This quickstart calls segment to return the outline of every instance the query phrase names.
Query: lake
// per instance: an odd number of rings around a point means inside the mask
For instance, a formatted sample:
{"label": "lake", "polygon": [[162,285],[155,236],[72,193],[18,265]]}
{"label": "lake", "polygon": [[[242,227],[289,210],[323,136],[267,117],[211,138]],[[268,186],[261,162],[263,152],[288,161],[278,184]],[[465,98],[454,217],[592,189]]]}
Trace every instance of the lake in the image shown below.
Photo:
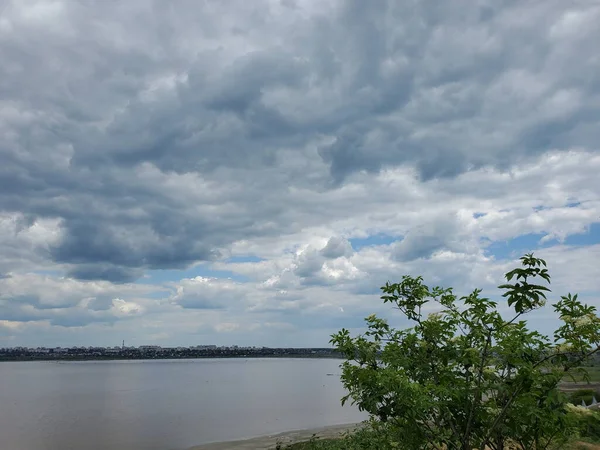
{"label": "lake", "polygon": [[339,377],[341,360],[320,359],[216,359],[125,361],[47,362],[0,362],[0,437],[2,450],[88,450],[167,450],[184,449],[203,443],[240,439],[292,430],[363,421],[367,417],[353,407],[339,405],[344,392]]}

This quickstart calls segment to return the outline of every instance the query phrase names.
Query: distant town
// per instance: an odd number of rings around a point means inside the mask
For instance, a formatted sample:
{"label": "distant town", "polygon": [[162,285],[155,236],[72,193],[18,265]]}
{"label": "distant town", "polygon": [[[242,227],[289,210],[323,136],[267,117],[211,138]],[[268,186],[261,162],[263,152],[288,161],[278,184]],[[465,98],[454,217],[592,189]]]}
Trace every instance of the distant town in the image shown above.
{"label": "distant town", "polygon": [[67,360],[130,360],[155,359],[223,358],[278,357],[311,358],[337,358],[342,356],[332,348],[278,348],[202,345],[187,347],[163,347],[155,345],[144,345],[137,347],[128,347],[123,345],[112,347],[58,347],[48,348],[44,347],[30,348],[24,347],[0,348],[0,361]]}

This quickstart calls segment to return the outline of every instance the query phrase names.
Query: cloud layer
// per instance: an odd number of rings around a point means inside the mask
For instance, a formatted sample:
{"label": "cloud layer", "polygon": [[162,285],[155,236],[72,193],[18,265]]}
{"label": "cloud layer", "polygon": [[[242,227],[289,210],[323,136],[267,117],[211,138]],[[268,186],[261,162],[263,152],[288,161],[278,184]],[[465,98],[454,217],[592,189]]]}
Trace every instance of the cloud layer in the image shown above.
{"label": "cloud layer", "polygon": [[429,281],[467,289],[496,286],[519,253],[536,249],[548,258],[557,277],[555,288],[582,292],[596,304],[600,290],[592,262],[598,257],[600,210],[600,130],[600,60],[596,54],[600,8],[595,2],[462,2],[327,1],[127,2],[14,1],[0,1],[0,337],[7,345],[110,344],[118,336],[138,344],[246,343],[252,345],[326,345],[329,334],[341,326],[360,327],[363,314],[383,310],[377,300],[379,286],[404,274],[423,274]]}

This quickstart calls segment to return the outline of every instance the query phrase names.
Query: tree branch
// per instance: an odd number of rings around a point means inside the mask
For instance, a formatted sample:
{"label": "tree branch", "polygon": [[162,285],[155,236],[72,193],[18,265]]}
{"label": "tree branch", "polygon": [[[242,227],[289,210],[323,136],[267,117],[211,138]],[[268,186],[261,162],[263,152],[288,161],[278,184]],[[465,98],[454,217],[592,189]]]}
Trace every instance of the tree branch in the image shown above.
{"label": "tree branch", "polygon": [[480,405],[481,399],[481,384],[482,380],[485,361],[487,357],[487,352],[491,342],[492,330],[488,328],[488,333],[483,351],[482,352],[478,374],[475,397],[470,409],[466,427],[463,438],[463,447],[467,445],[469,436],[471,430],[474,417],[474,413],[476,406]]}

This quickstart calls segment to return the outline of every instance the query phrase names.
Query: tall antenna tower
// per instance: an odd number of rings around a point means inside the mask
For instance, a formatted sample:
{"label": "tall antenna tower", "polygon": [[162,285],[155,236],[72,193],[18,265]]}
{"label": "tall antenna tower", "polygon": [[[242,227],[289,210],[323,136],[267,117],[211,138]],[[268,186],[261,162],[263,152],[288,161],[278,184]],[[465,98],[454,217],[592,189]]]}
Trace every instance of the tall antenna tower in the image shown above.
{"label": "tall antenna tower", "polygon": [[124,349],[124,339],[122,342],[122,349]]}

